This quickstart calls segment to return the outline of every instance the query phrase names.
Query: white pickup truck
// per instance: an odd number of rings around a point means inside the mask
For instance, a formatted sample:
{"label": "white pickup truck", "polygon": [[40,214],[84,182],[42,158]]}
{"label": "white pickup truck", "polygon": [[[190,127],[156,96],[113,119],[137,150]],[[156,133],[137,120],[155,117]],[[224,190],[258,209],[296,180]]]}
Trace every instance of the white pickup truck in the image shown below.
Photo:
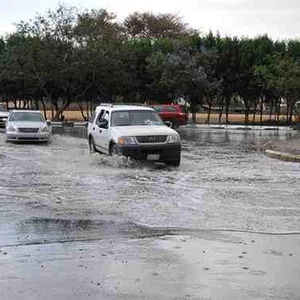
{"label": "white pickup truck", "polygon": [[170,128],[163,122],[154,109],[149,107],[129,105],[123,105],[103,104],[98,106],[89,121],[88,128],[88,138],[90,151],[104,153],[110,155],[123,155],[138,160],[143,160],[163,162],[168,165],[175,166],[180,166],[181,148],[180,136],[176,131]]}

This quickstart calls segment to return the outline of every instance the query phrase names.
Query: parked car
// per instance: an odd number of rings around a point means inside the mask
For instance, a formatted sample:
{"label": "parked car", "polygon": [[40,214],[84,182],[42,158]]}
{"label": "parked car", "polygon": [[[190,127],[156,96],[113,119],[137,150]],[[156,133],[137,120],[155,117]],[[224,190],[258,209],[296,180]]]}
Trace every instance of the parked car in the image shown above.
{"label": "parked car", "polygon": [[44,117],[40,111],[24,110],[11,110],[6,125],[6,141],[29,141],[48,142],[50,138],[51,130],[51,125],[49,121],[46,121]]}
{"label": "parked car", "polygon": [[138,160],[143,160],[164,162],[168,165],[176,166],[180,166],[181,148],[180,137],[178,133],[169,127],[163,122],[154,109],[148,107],[104,104],[97,107],[95,112],[89,120],[88,129],[88,136],[90,151],[104,153],[110,155],[121,155]]}
{"label": "parked car", "polygon": [[152,109],[153,107],[159,115],[163,121],[168,121],[171,123],[171,127],[175,128],[182,125],[186,125],[188,121],[189,118],[187,110],[182,106],[175,104],[165,104],[163,105],[152,105]]}
{"label": "parked car", "polygon": [[5,126],[9,113],[5,107],[4,107],[2,103],[0,103],[0,128],[5,128]]}

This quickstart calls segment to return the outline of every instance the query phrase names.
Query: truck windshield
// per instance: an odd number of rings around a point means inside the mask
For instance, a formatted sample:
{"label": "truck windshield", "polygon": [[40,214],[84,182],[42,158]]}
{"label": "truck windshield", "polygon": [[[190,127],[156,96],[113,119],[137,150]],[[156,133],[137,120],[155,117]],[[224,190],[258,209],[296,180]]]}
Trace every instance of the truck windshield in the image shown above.
{"label": "truck windshield", "polygon": [[164,125],[163,121],[160,118],[157,114],[157,113],[151,110],[129,110],[125,111],[116,111],[112,113],[112,126],[139,126],[143,125],[147,126],[152,125]]}

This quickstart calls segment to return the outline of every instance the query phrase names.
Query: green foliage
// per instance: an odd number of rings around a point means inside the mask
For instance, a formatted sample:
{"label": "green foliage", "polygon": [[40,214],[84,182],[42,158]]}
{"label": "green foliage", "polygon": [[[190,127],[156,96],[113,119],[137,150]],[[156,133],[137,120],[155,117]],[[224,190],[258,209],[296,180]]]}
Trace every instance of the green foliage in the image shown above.
{"label": "green foliage", "polygon": [[3,101],[16,103],[21,99],[25,105],[33,101],[37,107],[53,107],[55,111],[55,118],[59,118],[68,106],[76,104],[89,110],[98,102],[121,100],[131,102],[171,102],[178,97],[183,97],[190,102],[193,113],[200,106],[205,107],[209,114],[216,107],[220,113],[225,109],[227,123],[229,110],[234,103],[242,103],[247,122],[250,111],[255,113],[259,103],[261,115],[263,104],[270,107],[270,116],[276,112],[279,116],[280,105],[283,101],[288,106],[286,121],[291,122],[295,103],[299,101],[300,79],[300,42],[297,40],[285,42],[271,40],[267,35],[254,38],[221,37],[218,33],[203,35],[192,29],[177,16],[170,14],[136,13],[130,15],[122,22],[118,22],[116,15],[105,10],[80,10],[76,8],[61,5],[27,22],[23,21],[17,25],[16,32],[0,40],[0,96]]}

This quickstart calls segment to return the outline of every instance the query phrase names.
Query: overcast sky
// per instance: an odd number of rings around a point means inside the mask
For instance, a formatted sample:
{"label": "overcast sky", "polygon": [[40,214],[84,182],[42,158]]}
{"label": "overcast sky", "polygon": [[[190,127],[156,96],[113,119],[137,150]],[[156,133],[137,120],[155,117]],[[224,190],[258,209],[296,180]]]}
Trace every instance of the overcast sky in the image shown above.
{"label": "overcast sky", "polygon": [[[252,37],[257,35],[266,33],[274,39],[288,39],[300,37],[300,0],[80,0],[67,0],[62,2],[68,5],[77,6],[81,8],[105,8],[112,12],[116,12],[120,19],[135,11],[171,12],[179,15],[188,23],[193,27],[199,29],[203,32],[207,32],[211,30],[214,32],[219,31],[221,35],[238,36],[245,36]],[[14,30],[13,23],[32,18],[38,13],[43,13],[49,8],[54,8],[58,5],[58,0],[0,0],[0,35]]]}

